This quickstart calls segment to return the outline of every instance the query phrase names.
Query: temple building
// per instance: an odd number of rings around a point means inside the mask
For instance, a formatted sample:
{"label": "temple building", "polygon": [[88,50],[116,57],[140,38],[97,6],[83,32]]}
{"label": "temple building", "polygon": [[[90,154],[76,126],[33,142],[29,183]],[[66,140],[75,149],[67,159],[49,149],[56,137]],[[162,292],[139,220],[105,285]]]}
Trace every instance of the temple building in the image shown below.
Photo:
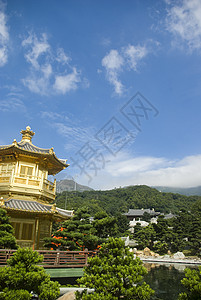
{"label": "temple building", "polygon": [[42,149],[32,144],[32,138],[35,134],[28,125],[26,129],[21,131],[22,139],[19,143],[15,139],[11,145],[0,146],[0,207],[6,210],[10,217],[11,223],[15,230],[15,235],[19,246],[26,247],[30,247],[33,249],[43,249],[43,238],[50,237],[52,228],[52,222],[65,220],[73,216],[73,211],[69,211],[57,208],[54,203],[56,192],[56,179],[52,182],[48,180],[48,175],[55,175],[69,166],[66,162],[66,160],[58,159],[53,150],[53,148],[49,149]]}

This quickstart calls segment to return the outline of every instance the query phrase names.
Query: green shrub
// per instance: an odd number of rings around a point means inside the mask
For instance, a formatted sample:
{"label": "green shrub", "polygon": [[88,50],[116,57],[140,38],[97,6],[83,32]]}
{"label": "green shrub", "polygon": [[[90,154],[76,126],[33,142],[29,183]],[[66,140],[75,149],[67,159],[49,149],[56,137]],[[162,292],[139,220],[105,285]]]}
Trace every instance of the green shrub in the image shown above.
{"label": "green shrub", "polygon": [[186,292],[179,294],[178,300],[196,300],[201,299],[201,268],[200,266],[198,270],[192,270],[188,268],[185,269],[185,279],[184,277],[181,281],[185,288],[186,288]]}
{"label": "green shrub", "polygon": [[38,254],[37,252],[27,248],[19,248],[13,256],[7,262],[8,266],[4,267],[0,269],[0,291],[4,293],[0,293],[0,299],[5,300],[18,299],[26,300],[31,299],[30,293],[38,294],[41,300],[52,300],[56,299],[59,295],[59,284],[51,281],[49,275],[45,272],[44,268],[36,265],[38,263],[42,262],[43,256]]}

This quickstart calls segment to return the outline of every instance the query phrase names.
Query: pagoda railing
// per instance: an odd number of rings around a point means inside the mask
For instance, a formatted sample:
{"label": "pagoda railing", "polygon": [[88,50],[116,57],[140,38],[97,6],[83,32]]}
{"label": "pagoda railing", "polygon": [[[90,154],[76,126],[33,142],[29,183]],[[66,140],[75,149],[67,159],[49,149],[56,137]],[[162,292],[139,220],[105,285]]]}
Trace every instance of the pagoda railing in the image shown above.
{"label": "pagoda railing", "polygon": [[0,174],[0,185],[7,185],[9,184],[14,186],[17,185],[24,185],[31,188],[32,187],[34,187],[38,189],[43,189],[43,190],[48,192],[49,193],[54,194],[56,189],[56,183],[54,182],[52,182],[46,179],[42,180],[40,177],[36,176],[29,175],[15,174],[13,176],[12,172],[6,172]]}
{"label": "pagoda railing", "polygon": [[[45,268],[82,268],[87,265],[87,261],[88,257],[91,257],[97,255],[97,251],[87,251],[89,250],[81,251],[67,251],[39,250],[35,250],[40,254],[42,254],[44,258],[42,263],[39,265],[44,267]],[[0,250],[0,267],[3,266],[7,265],[7,259],[11,258],[12,256],[17,250],[1,249]]]}
{"label": "pagoda railing", "polygon": [[55,192],[56,185],[55,182],[52,182],[46,179],[44,179],[43,184],[43,188],[49,191],[54,192]]}
{"label": "pagoda railing", "polygon": [[19,174],[21,175],[14,175],[13,180],[13,184],[18,183],[16,184],[21,184],[29,186],[34,186],[39,187],[40,185],[41,178],[40,180],[40,178],[36,176],[23,175]]}
{"label": "pagoda railing", "polygon": [[6,183],[10,183],[11,175],[10,173],[4,173],[6,174],[1,174],[0,177],[0,184],[1,184],[4,183],[2,184]]}

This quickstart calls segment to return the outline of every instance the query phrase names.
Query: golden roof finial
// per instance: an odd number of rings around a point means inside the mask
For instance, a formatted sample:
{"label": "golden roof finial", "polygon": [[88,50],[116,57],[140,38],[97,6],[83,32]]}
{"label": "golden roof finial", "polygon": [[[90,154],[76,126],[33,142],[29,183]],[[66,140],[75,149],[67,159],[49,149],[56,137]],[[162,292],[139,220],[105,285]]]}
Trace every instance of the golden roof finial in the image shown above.
{"label": "golden roof finial", "polygon": [[5,201],[4,201],[3,197],[0,197],[0,206],[4,206],[5,205]]}
{"label": "golden roof finial", "polygon": [[26,130],[21,130],[22,138],[23,141],[29,142],[31,143],[32,138],[35,134],[32,130],[31,132],[31,128],[32,127],[28,126],[27,125]]}
{"label": "golden roof finial", "polygon": [[17,146],[17,142],[15,138],[12,144],[16,146]]}

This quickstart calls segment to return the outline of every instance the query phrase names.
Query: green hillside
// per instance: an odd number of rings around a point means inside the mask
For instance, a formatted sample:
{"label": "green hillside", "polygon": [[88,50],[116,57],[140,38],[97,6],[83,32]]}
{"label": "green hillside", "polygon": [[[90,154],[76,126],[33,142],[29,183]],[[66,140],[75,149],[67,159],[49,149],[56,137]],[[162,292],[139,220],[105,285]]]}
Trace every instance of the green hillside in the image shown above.
{"label": "green hillside", "polygon": [[111,190],[103,191],[95,191],[73,192],[63,192],[56,197],[57,206],[61,208],[72,209],[76,210],[81,207],[85,206],[89,207],[92,215],[101,210],[105,210],[108,214],[115,215],[119,213],[127,212],[129,208],[153,208],[157,211],[168,213],[168,212],[177,213],[181,210],[184,209],[190,210],[193,203],[197,200],[201,200],[201,196],[187,196],[178,194],[170,193],[160,192],[156,189],[144,185],[138,186],[132,186],[125,188],[120,188]]}

